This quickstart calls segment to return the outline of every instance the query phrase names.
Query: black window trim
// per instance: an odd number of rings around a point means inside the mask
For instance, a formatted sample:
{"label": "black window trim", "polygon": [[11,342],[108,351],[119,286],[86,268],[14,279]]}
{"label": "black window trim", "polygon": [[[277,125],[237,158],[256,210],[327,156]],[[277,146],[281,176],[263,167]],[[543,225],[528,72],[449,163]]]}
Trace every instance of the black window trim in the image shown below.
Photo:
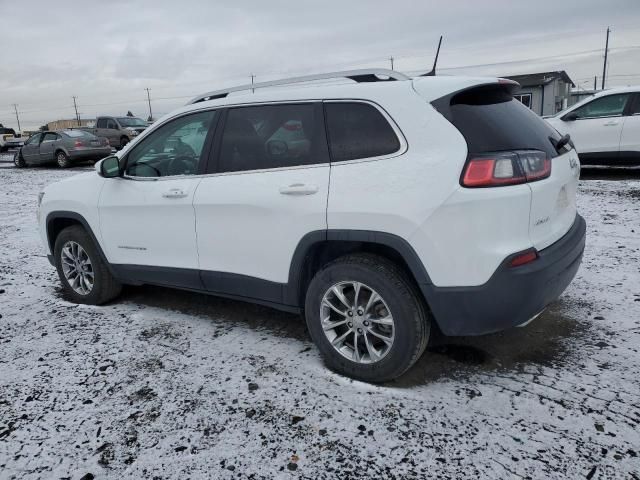
{"label": "black window trim", "polygon": [[232,109],[265,106],[271,106],[307,104],[313,105],[314,109],[314,114],[324,121],[324,114],[322,100],[312,99],[305,100],[290,100],[270,101],[251,103],[232,104],[221,107],[224,110],[219,120],[217,130],[213,142],[213,147],[209,157],[207,169],[203,176],[209,177],[213,176],[255,174],[256,173],[314,168],[329,167],[330,163],[330,150],[328,147],[326,129],[323,129],[323,140],[329,151],[328,161],[319,163],[257,169],[233,171],[222,171],[220,163],[220,154],[222,143],[222,139],[227,118],[228,111]]}
{"label": "black window trim", "polygon": [[[640,92],[632,92],[633,94],[632,98],[628,103],[627,108],[628,106],[627,115],[628,116],[640,116]],[[635,113],[631,113],[636,107],[638,111]]]}
{"label": "black window trim", "polygon": [[[337,98],[333,99],[326,99],[322,100],[323,106],[330,103],[360,103],[372,106],[379,111],[393,130],[399,142],[399,149],[394,152],[388,154],[371,157],[366,157],[355,159],[337,161],[331,160],[331,164],[340,165],[384,160],[397,157],[403,155],[408,151],[409,145],[404,134],[391,115],[379,104],[370,100],[359,98]],[[323,107],[325,123],[325,129],[327,132],[327,140],[329,140],[326,110]],[[331,156],[331,149],[329,145],[329,151]]]}
{"label": "black window trim", "polygon": [[122,178],[135,181],[164,181],[180,179],[187,179],[200,178],[206,175],[206,169],[211,157],[211,148],[215,137],[218,133],[224,108],[221,106],[215,106],[182,112],[161,122],[156,123],[151,127],[145,130],[142,135],[135,138],[126,154],[120,160],[122,167],[122,172],[126,172],[130,153],[136,148],[137,144],[154,133],[159,129],[171,122],[187,116],[210,111],[218,111],[219,113],[215,118],[210,130],[207,135],[201,154],[201,160],[198,166],[198,171],[193,175],[175,175],[159,177],[140,177],[128,175],[123,173]]}

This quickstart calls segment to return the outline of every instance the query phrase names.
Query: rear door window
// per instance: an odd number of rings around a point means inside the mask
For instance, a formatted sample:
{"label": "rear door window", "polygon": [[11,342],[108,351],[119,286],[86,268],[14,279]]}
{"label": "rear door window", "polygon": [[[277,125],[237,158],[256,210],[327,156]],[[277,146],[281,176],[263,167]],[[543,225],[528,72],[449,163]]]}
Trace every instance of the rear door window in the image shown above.
{"label": "rear door window", "polygon": [[377,108],[369,104],[358,102],[326,102],[325,111],[329,141],[333,162],[383,156],[397,152],[401,145],[397,135],[387,120]]}
{"label": "rear door window", "polygon": [[230,108],[228,112],[221,141],[218,170],[222,172],[233,172],[329,163],[320,103],[302,103],[300,104],[266,105]]}

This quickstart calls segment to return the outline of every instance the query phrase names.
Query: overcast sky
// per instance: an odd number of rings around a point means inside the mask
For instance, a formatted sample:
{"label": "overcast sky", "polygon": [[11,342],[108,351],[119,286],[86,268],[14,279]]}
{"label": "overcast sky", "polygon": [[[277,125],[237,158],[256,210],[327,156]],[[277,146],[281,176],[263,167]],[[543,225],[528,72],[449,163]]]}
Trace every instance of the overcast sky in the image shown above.
{"label": "overcast sky", "polygon": [[192,0],[29,1],[0,0],[0,52],[0,123],[16,128],[13,104],[17,103],[23,129],[36,127],[58,118],[74,118],[72,95],[76,95],[82,118],[93,118],[98,114],[124,114],[129,110],[145,119],[149,115],[144,88],[150,87],[154,117],[170,111],[199,93],[249,81],[252,72],[258,82],[293,75],[353,68],[389,67],[389,56],[395,56],[395,69],[410,73],[430,69],[439,34],[445,35],[438,68],[442,74],[505,75],[565,69],[579,87],[592,88],[594,75],[601,76],[606,26],[611,26],[608,86],[640,84],[640,0],[523,1],[507,0],[390,1],[318,0],[314,1]]}

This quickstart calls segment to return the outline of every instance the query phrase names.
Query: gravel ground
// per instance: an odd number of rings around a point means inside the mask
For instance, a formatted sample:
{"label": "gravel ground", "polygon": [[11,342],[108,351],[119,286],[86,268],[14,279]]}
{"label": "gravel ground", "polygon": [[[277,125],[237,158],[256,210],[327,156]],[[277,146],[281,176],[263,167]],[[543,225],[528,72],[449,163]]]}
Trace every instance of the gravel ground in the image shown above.
{"label": "gravel ground", "polygon": [[31,169],[19,170],[0,162],[0,478],[28,478],[378,478],[640,478],[640,180],[592,180],[580,183],[579,208],[589,225],[584,264],[567,292],[530,326],[484,337],[446,339],[445,344],[430,350],[401,380],[379,387],[352,381],[325,369],[299,317],[243,303],[154,287],[127,288],[119,301],[103,307],[77,306],[63,299],[55,272],[46,259],[35,228],[35,197],[43,185],[83,170]]}

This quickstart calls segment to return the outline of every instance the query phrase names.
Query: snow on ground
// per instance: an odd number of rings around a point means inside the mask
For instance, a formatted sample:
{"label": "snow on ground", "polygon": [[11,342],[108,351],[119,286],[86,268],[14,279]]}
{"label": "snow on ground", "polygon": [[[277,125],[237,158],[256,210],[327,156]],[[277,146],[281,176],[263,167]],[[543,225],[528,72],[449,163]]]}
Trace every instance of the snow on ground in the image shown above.
{"label": "snow on ground", "polygon": [[76,306],[62,298],[54,269],[47,262],[35,226],[36,195],[43,185],[78,172],[49,169],[19,170],[0,163],[0,478],[9,478],[407,478],[640,478],[640,180],[582,181],[578,206],[588,222],[587,250],[580,272],[568,291],[537,320],[525,328],[478,338],[447,339],[447,344],[430,350],[404,378],[381,387],[355,382],[326,370],[299,317],[234,301],[152,287],[127,288],[119,301],[103,307]]}

